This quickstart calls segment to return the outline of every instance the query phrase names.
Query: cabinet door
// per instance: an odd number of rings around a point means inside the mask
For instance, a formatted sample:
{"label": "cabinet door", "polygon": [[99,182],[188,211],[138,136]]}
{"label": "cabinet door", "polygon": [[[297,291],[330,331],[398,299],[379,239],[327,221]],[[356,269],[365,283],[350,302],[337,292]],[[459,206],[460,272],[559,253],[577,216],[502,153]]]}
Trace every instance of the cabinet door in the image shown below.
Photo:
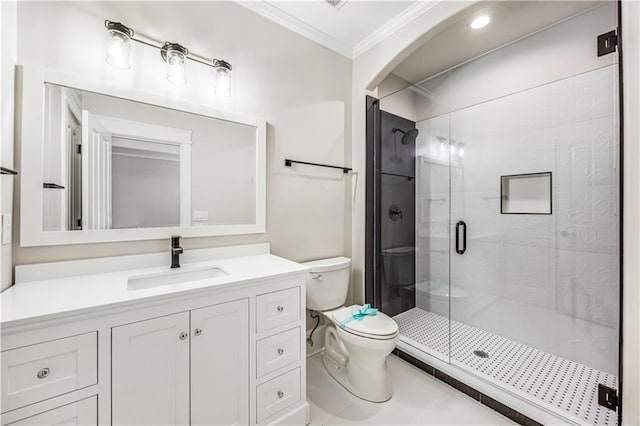
{"label": "cabinet door", "polygon": [[89,398],[66,405],[11,423],[7,426],[46,426],[50,425],[63,426],[71,425],[78,426],[93,426],[97,425],[97,397],[94,396]]}
{"label": "cabinet door", "polygon": [[189,423],[189,314],[186,312],[112,328],[112,425],[185,425]]}
{"label": "cabinet door", "polygon": [[249,343],[248,300],[244,299],[191,311],[192,338],[191,343],[191,421],[193,425],[240,424],[249,424]]}

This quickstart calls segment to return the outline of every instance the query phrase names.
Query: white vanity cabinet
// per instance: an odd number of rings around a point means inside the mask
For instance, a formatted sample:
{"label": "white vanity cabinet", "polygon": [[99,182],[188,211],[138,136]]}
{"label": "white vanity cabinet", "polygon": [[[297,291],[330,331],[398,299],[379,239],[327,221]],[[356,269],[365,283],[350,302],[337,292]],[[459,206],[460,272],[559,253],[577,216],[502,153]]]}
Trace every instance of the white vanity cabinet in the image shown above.
{"label": "white vanity cabinet", "polygon": [[191,311],[191,331],[190,336],[191,358],[191,424],[196,425],[229,424],[245,425],[249,423],[249,303],[248,298]]}
{"label": "white vanity cabinet", "polygon": [[185,425],[190,423],[201,425],[224,424],[249,424],[249,358],[248,299],[235,301],[112,328],[112,424],[152,425],[169,424]]}
{"label": "white vanity cabinet", "polygon": [[111,373],[112,391],[112,425],[185,425],[189,423],[189,343],[188,339],[189,321],[189,312],[184,312],[112,328],[112,369]]}
{"label": "white vanity cabinet", "polygon": [[[128,277],[150,272],[143,269],[21,283],[0,295],[2,344],[2,404],[0,418],[2,426],[31,424],[124,425],[307,424],[309,419],[309,406],[306,401],[305,330],[305,285],[308,274],[303,266],[266,254],[215,261],[215,265],[228,273],[224,278],[141,290],[127,288]],[[47,314],[33,315],[28,299],[47,301],[42,308]],[[89,299],[111,297],[111,303],[101,305],[92,300],[75,300],[68,295]],[[51,313],[57,298],[65,298],[58,313]],[[44,275],[59,274],[46,266]],[[60,291],[52,291],[56,285],[68,286]],[[72,303],[85,304],[71,310]],[[67,269],[58,265],[58,272]]]}

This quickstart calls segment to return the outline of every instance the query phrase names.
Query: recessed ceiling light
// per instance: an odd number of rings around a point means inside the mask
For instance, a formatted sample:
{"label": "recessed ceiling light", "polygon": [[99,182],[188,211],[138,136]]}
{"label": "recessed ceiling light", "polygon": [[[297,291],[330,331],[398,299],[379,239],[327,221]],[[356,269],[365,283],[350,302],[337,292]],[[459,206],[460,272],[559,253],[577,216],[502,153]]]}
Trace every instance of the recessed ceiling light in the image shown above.
{"label": "recessed ceiling light", "polygon": [[473,29],[479,29],[484,27],[490,23],[491,19],[491,17],[487,15],[481,15],[477,17],[471,22],[470,27]]}

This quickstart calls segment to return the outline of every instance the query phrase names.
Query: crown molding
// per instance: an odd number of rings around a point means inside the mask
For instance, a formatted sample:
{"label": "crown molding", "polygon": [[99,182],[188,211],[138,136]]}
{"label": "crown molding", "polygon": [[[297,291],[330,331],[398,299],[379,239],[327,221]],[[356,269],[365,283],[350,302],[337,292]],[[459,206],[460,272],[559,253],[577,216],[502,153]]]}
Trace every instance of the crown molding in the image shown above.
{"label": "crown molding", "polygon": [[361,55],[393,34],[397,31],[422,15],[438,4],[442,0],[423,0],[417,2],[379,28],[354,46],[352,53],[352,58],[354,59]]}
{"label": "crown molding", "polygon": [[285,12],[266,1],[262,0],[257,1],[253,0],[236,0],[236,3],[284,27],[289,30],[299,34],[350,59],[353,59],[353,49],[349,46],[337,40],[326,33]]}
{"label": "crown molding", "polygon": [[240,5],[282,26],[350,59],[354,59],[361,55],[438,4],[442,0],[418,0],[411,6],[373,32],[353,47],[343,43],[328,34],[280,9],[266,0],[234,0]]}

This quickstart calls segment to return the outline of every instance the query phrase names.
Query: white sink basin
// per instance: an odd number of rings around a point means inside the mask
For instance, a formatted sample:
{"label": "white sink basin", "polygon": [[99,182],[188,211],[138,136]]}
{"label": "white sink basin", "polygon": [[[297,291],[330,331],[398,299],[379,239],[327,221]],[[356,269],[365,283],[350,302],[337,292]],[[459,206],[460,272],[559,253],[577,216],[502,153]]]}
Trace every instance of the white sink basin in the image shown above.
{"label": "white sink basin", "polygon": [[172,269],[165,271],[151,274],[132,276],[128,277],[128,290],[136,290],[175,284],[227,276],[229,274],[215,266],[206,266],[208,267],[192,268],[187,267]]}

